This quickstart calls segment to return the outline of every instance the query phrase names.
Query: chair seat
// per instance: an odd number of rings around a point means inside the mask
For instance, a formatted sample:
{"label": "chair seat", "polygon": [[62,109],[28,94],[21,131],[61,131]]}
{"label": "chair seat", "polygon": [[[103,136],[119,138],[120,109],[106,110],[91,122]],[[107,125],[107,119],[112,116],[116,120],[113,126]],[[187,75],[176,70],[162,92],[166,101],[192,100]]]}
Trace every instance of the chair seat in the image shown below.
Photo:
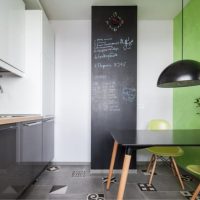
{"label": "chair seat", "polygon": [[156,155],[160,156],[173,157],[177,157],[183,155],[184,152],[183,151],[180,147],[167,147],[169,146],[163,147],[158,147],[157,146],[153,147],[147,148],[148,151]]}
{"label": "chair seat", "polygon": [[186,168],[193,173],[200,175],[200,165],[188,165]]}

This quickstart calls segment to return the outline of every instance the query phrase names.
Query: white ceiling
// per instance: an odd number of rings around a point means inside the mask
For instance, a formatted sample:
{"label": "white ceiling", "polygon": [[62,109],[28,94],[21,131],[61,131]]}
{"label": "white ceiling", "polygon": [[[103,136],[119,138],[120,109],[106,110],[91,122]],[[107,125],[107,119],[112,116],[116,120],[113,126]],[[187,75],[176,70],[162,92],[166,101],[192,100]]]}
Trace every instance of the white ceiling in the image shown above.
{"label": "white ceiling", "polygon": [[[50,20],[84,20],[91,19],[91,6],[94,5],[137,5],[138,7],[138,19],[158,19],[162,20],[173,19],[181,10],[181,4],[182,0],[24,0],[26,5],[27,9],[40,9],[42,6],[47,16]],[[184,0],[184,5],[185,5],[191,0]]]}

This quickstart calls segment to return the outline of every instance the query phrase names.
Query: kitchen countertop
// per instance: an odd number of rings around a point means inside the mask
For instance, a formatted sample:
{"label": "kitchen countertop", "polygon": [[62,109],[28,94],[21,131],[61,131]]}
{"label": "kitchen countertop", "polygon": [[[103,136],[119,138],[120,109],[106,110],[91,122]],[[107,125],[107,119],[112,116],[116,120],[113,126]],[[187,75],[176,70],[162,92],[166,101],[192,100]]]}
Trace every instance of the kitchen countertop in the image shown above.
{"label": "kitchen countertop", "polygon": [[1,116],[0,119],[0,125],[2,125],[21,122],[31,121],[43,119],[43,116],[39,115],[21,115],[23,116],[19,115],[20,116],[15,115],[13,116]]}

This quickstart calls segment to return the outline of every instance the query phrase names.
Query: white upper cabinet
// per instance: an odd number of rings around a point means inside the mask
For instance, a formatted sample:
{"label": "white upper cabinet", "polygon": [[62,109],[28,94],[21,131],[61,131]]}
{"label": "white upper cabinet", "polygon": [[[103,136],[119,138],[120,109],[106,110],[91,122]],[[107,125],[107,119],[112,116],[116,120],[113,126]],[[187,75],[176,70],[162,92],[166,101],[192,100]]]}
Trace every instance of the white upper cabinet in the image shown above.
{"label": "white upper cabinet", "polygon": [[52,30],[48,20],[45,14],[43,12],[43,78],[42,76],[43,82],[43,114],[46,115],[54,115],[55,95],[55,42],[54,33]]}
{"label": "white upper cabinet", "polygon": [[21,0],[0,0],[0,71],[9,71],[19,76],[23,76],[25,69],[25,6],[23,1]]}
{"label": "white upper cabinet", "polygon": [[34,83],[37,83],[37,97],[39,104],[40,111],[39,113],[43,115],[54,115],[54,110],[55,88],[55,68],[54,59],[55,55],[54,50],[55,49],[54,44],[54,33],[45,14],[40,10],[27,10],[26,13],[26,54],[25,52],[27,70],[35,70]]}

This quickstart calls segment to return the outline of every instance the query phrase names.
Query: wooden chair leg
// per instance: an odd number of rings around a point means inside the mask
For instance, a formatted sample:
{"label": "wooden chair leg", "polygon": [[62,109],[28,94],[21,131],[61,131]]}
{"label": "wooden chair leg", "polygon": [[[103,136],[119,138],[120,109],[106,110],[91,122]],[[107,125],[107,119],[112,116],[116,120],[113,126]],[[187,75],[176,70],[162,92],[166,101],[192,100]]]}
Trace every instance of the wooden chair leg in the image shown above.
{"label": "wooden chair leg", "polygon": [[110,189],[110,185],[113,172],[115,161],[116,156],[118,147],[118,144],[115,140],[114,144],[112,154],[110,165],[108,177],[107,182],[106,189],[109,190]]}
{"label": "wooden chair leg", "polygon": [[191,199],[191,200],[195,200],[197,197],[200,191],[200,184],[199,184],[194,193]]}
{"label": "wooden chair leg", "polygon": [[152,169],[149,180],[148,185],[151,185],[152,184],[152,180],[154,175],[155,170],[157,161],[157,157],[155,154],[155,159],[154,160]]}
{"label": "wooden chair leg", "polygon": [[154,159],[154,154],[152,154],[149,164],[147,168],[147,173],[151,173],[150,172],[152,168],[152,165],[155,158]]}
{"label": "wooden chair leg", "polygon": [[174,166],[172,160],[171,156],[170,159],[170,164],[172,171],[173,175],[176,176],[176,174]]}
{"label": "wooden chair leg", "polygon": [[174,165],[174,168],[177,175],[182,188],[184,191],[185,188],[182,180],[181,177],[180,173],[175,160],[173,157],[171,157],[173,165]]}

